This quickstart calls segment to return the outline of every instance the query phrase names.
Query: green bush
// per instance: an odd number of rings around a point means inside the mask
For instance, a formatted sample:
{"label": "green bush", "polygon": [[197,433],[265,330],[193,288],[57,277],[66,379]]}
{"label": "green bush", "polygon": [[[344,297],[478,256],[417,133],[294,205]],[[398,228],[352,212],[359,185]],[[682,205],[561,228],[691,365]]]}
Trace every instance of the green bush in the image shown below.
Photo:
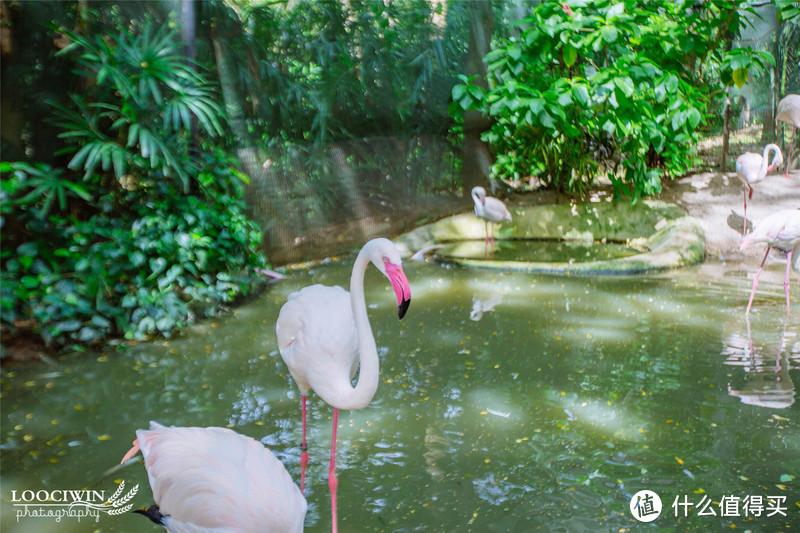
{"label": "green bush", "polygon": [[[167,334],[186,324],[195,316],[212,316],[220,306],[248,293],[258,280],[252,269],[266,265],[258,251],[262,235],[256,225],[246,217],[243,200],[223,194],[212,201],[191,195],[170,195],[160,199],[144,199],[132,208],[134,215],[128,220],[97,214],[84,221],[67,216],[52,215],[42,219],[39,211],[25,211],[12,195],[4,197],[5,211],[15,211],[29,230],[16,235],[21,242],[13,247],[4,246],[1,253],[4,273],[0,302],[0,320],[13,332],[18,326],[40,337],[46,345],[55,348],[74,348],[116,336],[138,339]],[[6,189],[23,189],[19,170],[6,179]]]}
{"label": "green bush", "polygon": [[[697,8],[693,2],[614,0],[601,0],[594,2],[544,2],[536,6],[530,15],[516,22],[522,31],[488,54],[490,88],[486,92],[466,78],[454,88],[452,112],[457,115],[468,109],[482,110],[495,121],[484,137],[497,153],[494,176],[514,179],[537,174],[545,183],[562,191],[583,193],[600,175],[611,179],[617,195],[628,194],[634,199],[660,192],[662,179],[683,175],[693,166],[699,125],[703,124],[713,93],[721,94],[725,84],[738,83],[774,60],[769,54],[744,50],[724,51],[724,36],[737,32],[743,20],[734,2],[711,1]],[[716,78],[703,77],[703,67],[714,71]]]}
{"label": "green bush", "polygon": [[69,33],[72,43],[61,55],[76,62],[88,88],[82,95],[71,95],[70,105],[54,105],[54,119],[71,160],[64,170],[39,163],[1,163],[0,213],[3,232],[0,319],[4,335],[35,335],[53,349],[78,348],[116,336],[137,339],[169,334],[198,316],[212,316],[222,305],[250,292],[261,281],[254,269],[266,266],[260,251],[261,232],[247,217],[243,200],[243,175],[213,137],[223,131],[224,119],[215,87],[203,77],[201,68],[188,63],[168,24],[158,31],[147,21],[121,31],[116,38],[89,38]]}

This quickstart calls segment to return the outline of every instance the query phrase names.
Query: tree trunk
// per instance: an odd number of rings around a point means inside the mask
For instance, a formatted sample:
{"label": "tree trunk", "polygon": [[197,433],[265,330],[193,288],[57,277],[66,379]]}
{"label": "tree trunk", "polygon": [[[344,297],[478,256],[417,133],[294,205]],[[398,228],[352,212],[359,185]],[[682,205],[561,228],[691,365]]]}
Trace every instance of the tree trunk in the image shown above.
{"label": "tree trunk", "polygon": [[[489,185],[489,177],[492,160],[488,147],[481,139],[481,135],[490,125],[489,119],[478,111],[467,111],[464,115],[464,140],[462,146],[462,185],[465,192],[478,185],[485,187]],[[467,77],[476,76],[473,82],[486,90],[487,86],[487,69],[483,59],[489,51],[494,24],[494,20],[491,2],[480,0],[472,0],[469,5],[470,21],[470,34],[468,51],[465,59],[464,72]]]}
{"label": "tree trunk", "polygon": [[185,52],[188,59],[193,63],[196,58],[196,13],[195,0],[181,0],[182,37],[185,44]]}
{"label": "tree trunk", "polygon": [[723,114],[722,153],[720,167],[722,172],[727,172],[729,149],[730,128],[731,110],[731,102],[729,97],[726,96]]}

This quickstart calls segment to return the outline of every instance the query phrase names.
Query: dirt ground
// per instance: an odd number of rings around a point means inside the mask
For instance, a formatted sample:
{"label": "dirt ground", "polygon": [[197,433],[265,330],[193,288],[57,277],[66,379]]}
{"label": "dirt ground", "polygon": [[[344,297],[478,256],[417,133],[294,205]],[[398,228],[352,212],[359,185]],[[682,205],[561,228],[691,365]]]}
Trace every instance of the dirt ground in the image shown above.
{"label": "dirt ground", "polygon": [[[746,260],[749,264],[754,259],[763,257],[764,248],[760,246],[739,251],[742,234],[743,216],[743,186],[735,173],[708,172],[695,174],[682,178],[666,185],[660,199],[678,204],[686,209],[702,226],[706,235],[706,258],[710,261],[716,260],[727,261]],[[748,231],[768,214],[783,209],[800,209],[800,170],[793,170],[786,179],[782,173],[771,174],[755,185],[752,199],[748,199],[747,208]]]}

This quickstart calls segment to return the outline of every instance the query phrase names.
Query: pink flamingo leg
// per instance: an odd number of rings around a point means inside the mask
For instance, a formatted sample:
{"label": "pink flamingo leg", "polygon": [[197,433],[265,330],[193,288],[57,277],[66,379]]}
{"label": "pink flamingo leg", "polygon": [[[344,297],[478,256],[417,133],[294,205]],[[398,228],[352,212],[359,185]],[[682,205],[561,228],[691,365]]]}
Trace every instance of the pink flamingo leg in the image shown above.
{"label": "pink flamingo leg", "polygon": [[743,188],[744,196],[744,212],[743,229],[742,236],[744,236],[746,232],[747,224],[746,212],[747,190],[747,186],[746,184]]}
{"label": "pink flamingo leg", "polygon": [[746,312],[746,315],[749,315],[750,309],[753,301],[754,295],[757,285],[758,279],[763,268],[765,262],[770,250],[770,247],[767,247],[767,249],[763,259],[762,260],[759,270],[758,270],[754,280],[749,301]]}
{"label": "pink flamingo leg", "polygon": [[302,430],[301,453],[301,493],[305,494],[304,490],[306,469],[308,462],[307,443],[306,439],[307,423],[306,395],[301,395],[302,409]]}
{"label": "pink flamingo leg", "polygon": [[333,427],[332,434],[331,455],[328,481],[331,498],[332,528],[332,533],[337,533],[337,515],[336,494],[338,483],[335,473],[335,462],[336,446],[338,419],[338,408],[333,408]]}
{"label": "pink flamingo leg", "polygon": [[790,285],[789,281],[792,250],[790,249],[787,256],[787,263],[786,267],[785,276],[784,286],[786,298],[786,311],[788,316],[790,309]]}
{"label": "pink flamingo leg", "polygon": [[489,245],[490,241],[489,234],[489,222],[485,220],[485,238],[484,257],[488,259],[489,253]]}

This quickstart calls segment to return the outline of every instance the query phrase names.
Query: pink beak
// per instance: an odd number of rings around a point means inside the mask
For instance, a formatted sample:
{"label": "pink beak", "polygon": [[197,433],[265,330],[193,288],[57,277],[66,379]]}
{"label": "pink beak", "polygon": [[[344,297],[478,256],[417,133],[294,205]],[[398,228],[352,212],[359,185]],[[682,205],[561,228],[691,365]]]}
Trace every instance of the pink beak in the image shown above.
{"label": "pink beak", "polygon": [[399,319],[403,318],[410,304],[411,293],[409,284],[401,265],[388,262],[385,265],[386,274],[395,293],[397,301]]}

